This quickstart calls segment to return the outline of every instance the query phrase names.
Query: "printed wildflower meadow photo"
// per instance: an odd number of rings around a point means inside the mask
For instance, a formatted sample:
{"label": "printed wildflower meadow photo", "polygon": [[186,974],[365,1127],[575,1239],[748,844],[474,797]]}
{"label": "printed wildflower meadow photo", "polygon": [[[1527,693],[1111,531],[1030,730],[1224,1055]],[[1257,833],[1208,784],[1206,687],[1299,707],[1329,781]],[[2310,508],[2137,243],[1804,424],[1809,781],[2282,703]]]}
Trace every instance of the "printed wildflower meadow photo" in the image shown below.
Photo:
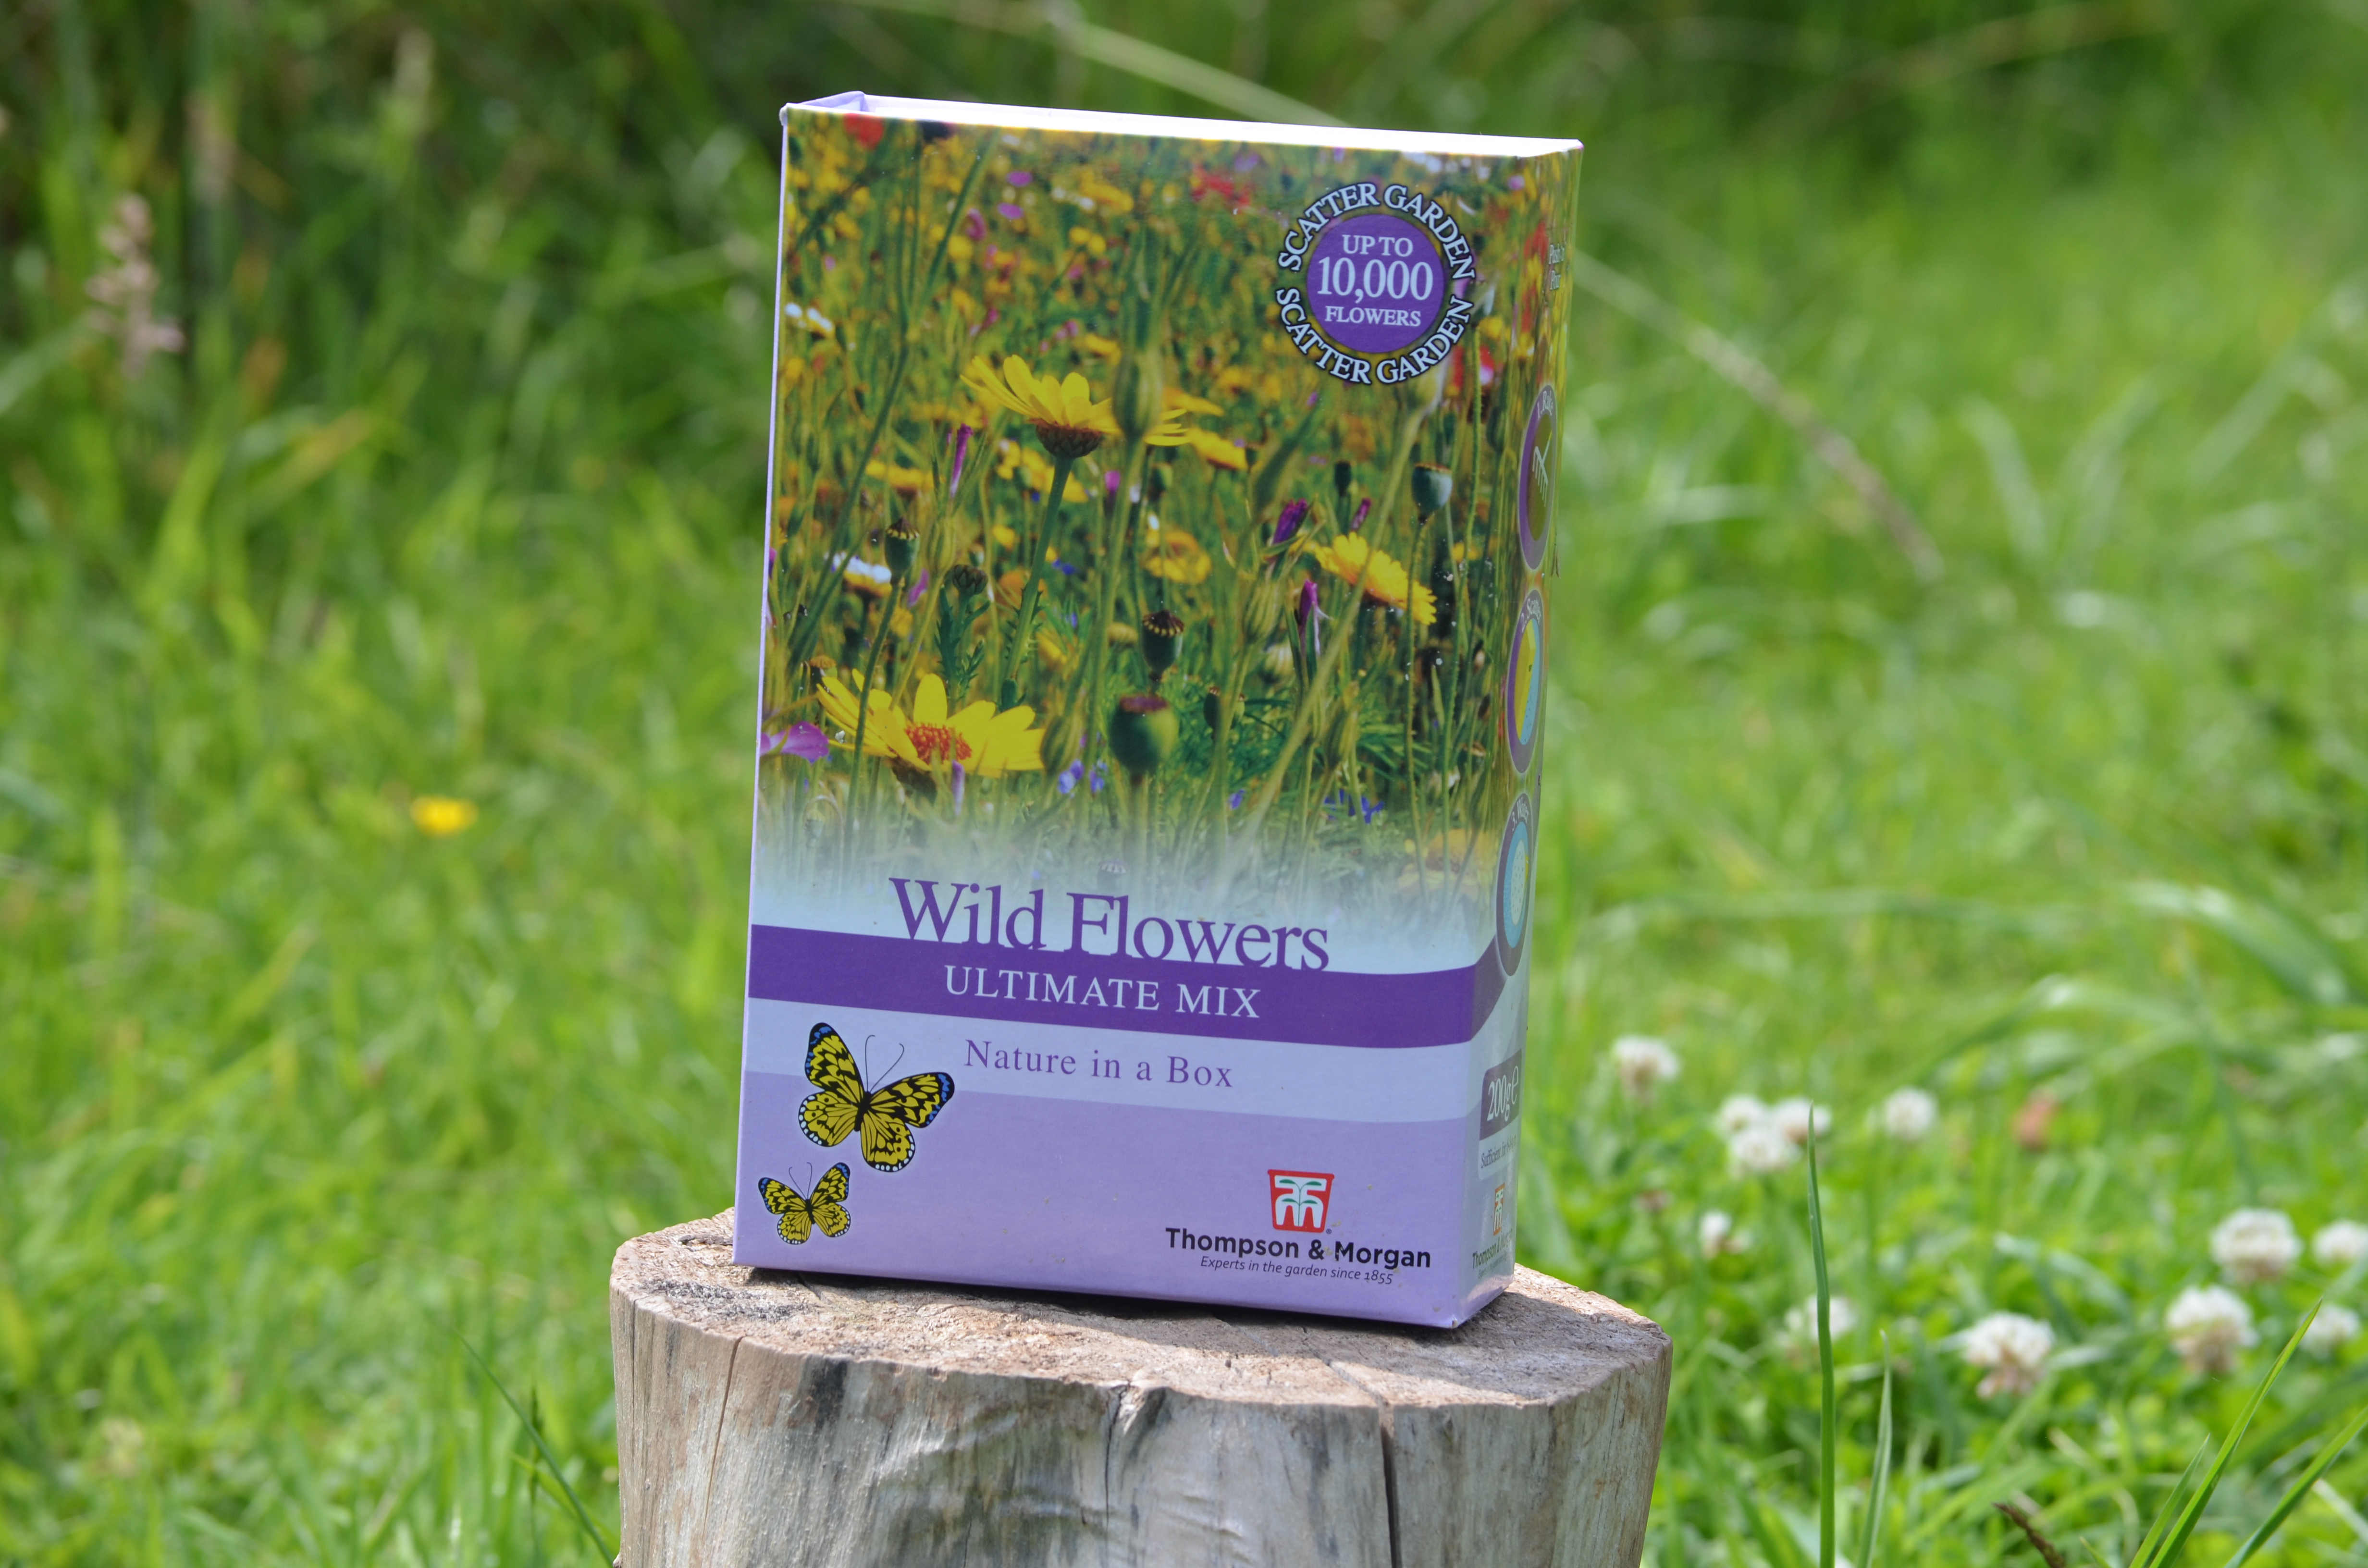
{"label": "printed wildflower meadow photo", "polygon": [[1421,932],[1452,909],[1485,941],[1502,884],[1516,928],[1527,914],[1529,849],[1514,800],[1531,787],[1545,665],[1542,571],[1550,571],[1564,252],[1577,163],[1020,130],[792,110],[789,119],[772,508],[766,558],[758,884],[820,890],[933,857],[982,877],[1076,868],[1101,879],[1265,890]]}
{"label": "printed wildflower meadow photo", "polygon": [[1452,1326],[1511,1279],[1563,350],[1576,143],[1324,131],[846,97],[785,111],[786,146],[735,1252],[746,1263],[1282,1306]]}

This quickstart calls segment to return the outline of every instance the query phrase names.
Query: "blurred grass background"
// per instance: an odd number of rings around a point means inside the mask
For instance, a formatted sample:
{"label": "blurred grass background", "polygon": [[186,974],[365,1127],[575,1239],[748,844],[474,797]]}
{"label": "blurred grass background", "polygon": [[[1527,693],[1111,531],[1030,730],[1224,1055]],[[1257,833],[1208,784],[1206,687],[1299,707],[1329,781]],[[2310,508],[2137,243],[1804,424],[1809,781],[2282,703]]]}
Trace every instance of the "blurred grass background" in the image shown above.
{"label": "blurred grass background", "polygon": [[[1781,1318],[1809,1289],[1797,1176],[1733,1176],[1708,1114],[1728,1092],[1814,1093],[1839,1115],[1826,1176],[1838,1280],[1867,1325],[1844,1339],[1845,1523],[1867,1474],[1877,1325],[1904,1359],[1888,1557],[1987,1563],[2008,1549],[1987,1503],[2016,1494],[2117,1562],[2232,1388],[2180,1372],[2158,1321],[2226,1210],[2266,1202],[2305,1225],[2368,1210],[2368,668],[2367,9],[2358,0],[1799,5],[1443,0],[1044,6],[972,0],[737,7],[680,0],[510,6],[21,0],[0,16],[0,1559],[8,1563],[586,1561],[593,1550],[473,1346],[527,1408],[604,1530],[615,1518],[604,1270],[619,1239],[729,1201],[778,103],[848,87],[1196,113],[1253,112],[1278,94],[1348,120],[1583,137],[1582,248],[1658,301],[1648,320],[1583,300],[1574,335],[1522,1236],[1524,1256],[1660,1316],[1679,1341],[1651,1561],[1795,1568],[1814,1558],[1815,1395]],[[1852,488],[1697,352],[1718,332],[1846,432],[1929,530],[1946,569],[1920,578]],[[2368,1381],[2361,1345],[2286,1379],[2195,1552],[2238,1528]],[[1982,1401],[1948,1337],[1995,1306],[2051,1322],[2068,1363],[2027,1400]],[[2272,1551],[2292,1562],[2368,1561],[2368,1525],[2314,1503]],[[1667,1037],[1684,1071],[1643,1106],[1616,1091],[1604,1048],[1626,1031]],[[1941,1133],[1904,1150],[1865,1132],[1875,1098],[1909,1082],[1941,1096]],[[2252,1293],[2265,1338],[2330,1282],[2304,1270]],[[474,827],[431,839],[407,808],[431,792],[477,803]],[[1702,1259],[1693,1226],[1716,1207],[1754,1236],[1741,1255]]]}

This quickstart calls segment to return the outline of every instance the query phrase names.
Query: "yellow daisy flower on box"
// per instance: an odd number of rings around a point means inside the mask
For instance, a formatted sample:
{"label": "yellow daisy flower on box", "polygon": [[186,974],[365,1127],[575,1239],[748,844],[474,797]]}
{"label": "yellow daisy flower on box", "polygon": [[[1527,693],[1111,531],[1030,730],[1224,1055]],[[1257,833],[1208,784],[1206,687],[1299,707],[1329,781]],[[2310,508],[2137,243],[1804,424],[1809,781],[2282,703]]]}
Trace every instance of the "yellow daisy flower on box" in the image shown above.
{"label": "yellow daisy flower on box", "polygon": [[1435,597],[1429,588],[1411,582],[1407,569],[1386,552],[1372,548],[1360,534],[1344,534],[1311,552],[1313,558],[1323,569],[1342,581],[1358,585],[1366,598],[1390,608],[1408,611],[1416,626],[1428,627],[1436,619]]}
{"label": "yellow daisy flower on box", "polygon": [[[963,372],[962,384],[984,402],[1019,415],[1032,425],[1044,449],[1053,457],[1073,460],[1097,450],[1105,440],[1121,433],[1110,401],[1094,399],[1091,387],[1083,375],[1073,371],[1062,379],[1036,375],[1023,359],[1010,355],[998,370],[983,357],[974,357]],[[1178,415],[1170,414],[1144,439],[1153,445],[1177,446],[1188,439]]]}
{"label": "yellow daisy flower on box", "polygon": [[[998,712],[995,704],[982,699],[950,715],[944,683],[933,673],[916,681],[909,714],[899,709],[887,690],[871,688],[863,724],[863,755],[887,759],[910,770],[939,771],[960,765],[970,777],[994,778],[1010,772],[1042,771],[1042,730],[1030,728],[1034,710],[1023,705]],[[834,675],[825,675],[820,685],[823,711],[839,733],[837,744],[851,744],[859,717],[855,693]]]}
{"label": "yellow daisy flower on box", "polygon": [[1216,432],[1193,427],[1184,430],[1182,440],[1212,466],[1237,472],[1245,472],[1248,467],[1248,456],[1243,447]]}
{"label": "yellow daisy flower on box", "polygon": [[927,472],[900,465],[875,459],[867,465],[867,477],[886,482],[892,489],[902,494],[913,494],[931,486],[932,479]]}

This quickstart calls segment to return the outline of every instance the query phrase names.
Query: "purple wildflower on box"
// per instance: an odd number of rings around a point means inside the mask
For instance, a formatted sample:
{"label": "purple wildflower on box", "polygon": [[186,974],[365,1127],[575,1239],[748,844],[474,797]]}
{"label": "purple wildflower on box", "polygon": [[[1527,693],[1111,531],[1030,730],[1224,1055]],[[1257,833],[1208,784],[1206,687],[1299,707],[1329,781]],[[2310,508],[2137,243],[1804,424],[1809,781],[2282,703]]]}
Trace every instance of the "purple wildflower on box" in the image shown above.
{"label": "purple wildflower on box", "polygon": [[1056,777],[1056,785],[1061,794],[1070,795],[1081,781],[1087,784],[1089,793],[1098,793],[1105,787],[1108,778],[1107,764],[1098,761],[1094,764],[1088,776],[1086,763],[1081,759],[1072,763]]}
{"label": "purple wildflower on box", "polygon": [[959,426],[953,439],[953,449],[948,490],[949,494],[953,494],[960,485],[971,445],[976,433],[971,426],[965,424]]}
{"label": "purple wildflower on box", "polygon": [[823,731],[814,723],[802,722],[782,729],[765,733],[760,746],[760,757],[786,755],[798,756],[809,762],[820,762],[829,755],[829,742]]}
{"label": "purple wildflower on box", "polygon": [[1278,549],[1288,545],[1295,536],[1311,508],[1311,504],[1307,500],[1295,498],[1285,503],[1279,515],[1270,538],[1270,546]]}

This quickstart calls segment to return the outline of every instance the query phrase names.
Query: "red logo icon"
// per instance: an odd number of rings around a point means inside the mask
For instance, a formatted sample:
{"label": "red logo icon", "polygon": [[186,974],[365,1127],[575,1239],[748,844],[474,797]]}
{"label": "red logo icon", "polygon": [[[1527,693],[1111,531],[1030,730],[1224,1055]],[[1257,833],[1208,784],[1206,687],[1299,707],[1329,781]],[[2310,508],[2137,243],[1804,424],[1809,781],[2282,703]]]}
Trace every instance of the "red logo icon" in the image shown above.
{"label": "red logo icon", "polygon": [[1320,1233],[1326,1227],[1328,1194],[1335,1177],[1329,1173],[1269,1170],[1273,1227],[1277,1230]]}

